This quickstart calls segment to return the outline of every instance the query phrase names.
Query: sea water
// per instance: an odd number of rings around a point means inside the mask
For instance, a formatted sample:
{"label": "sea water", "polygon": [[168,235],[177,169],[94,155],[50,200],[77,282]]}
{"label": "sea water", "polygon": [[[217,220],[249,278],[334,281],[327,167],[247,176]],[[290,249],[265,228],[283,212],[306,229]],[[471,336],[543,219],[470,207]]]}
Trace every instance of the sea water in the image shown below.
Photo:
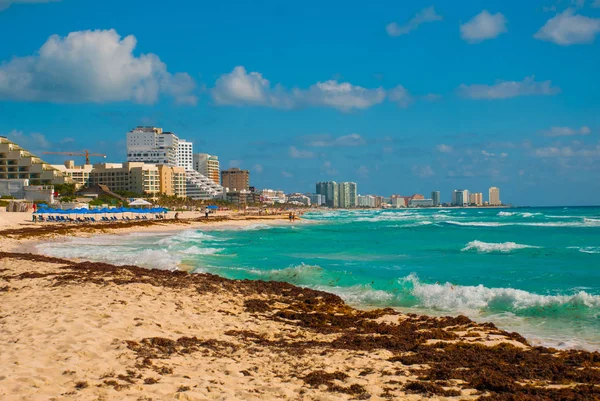
{"label": "sea water", "polygon": [[52,256],[71,257],[164,269],[184,269],[194,272],[208,272],[235,279],[278,280],[338,294],[350,304],[359,307],[394,307],[400,310],[437,315],[466,315],[478,321],[492,321],[503,329],[520,332],[533,343],[564,348],[600,349],[600,208],[476,208],[332,211],[306,213],[301,221],[279,225],[255,224],[242,228],[195,230],[164,234],[138,234],[77,239],[67,242],[40,245],[41,251]]}

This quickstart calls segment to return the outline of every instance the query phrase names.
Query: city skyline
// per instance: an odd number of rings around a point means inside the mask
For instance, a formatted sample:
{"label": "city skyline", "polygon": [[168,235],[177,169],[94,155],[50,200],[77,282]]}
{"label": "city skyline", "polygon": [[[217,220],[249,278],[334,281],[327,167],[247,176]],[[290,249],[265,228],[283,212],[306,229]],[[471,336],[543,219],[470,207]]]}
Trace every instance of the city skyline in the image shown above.
{"label": "city skyline", "polygon": [[[315,181],[355,181],[364,193],[406,192],[427,194],[438,189],[444,200],[456,187],[483,191],[490,186],[502,187],[503,199],[518,205],[595,205],[600,194],[600,99],[598,83],[600,9],[592,1],[568,2],[482,2],[468,0],[455,6],[437,0],[422,4],[337,2],[306,2],[299,6],[270,1],[252,6],[243,2],[208,4],[185,2],[179,7],[155,8],[151,2],[106,0],[101,11],[90,13],[87,2],[73,0],[45,2],[10,1],[0,11],[0,34],[12,40],[0,48],[0,133],[36,154],[46,151],[92,151],[108,155],[107,160],[126,161],[123,133],[138,125],[158,125],[193,143],[195,151],[218,156],[222,169],[237,167],[251,171],[253,186],[303,192],[311,191]],[[131,14],[138,20],[179,22],[168,29],[152,29],[131,24]],[[61,156],[43,156],[51,164],[62,164]]]}

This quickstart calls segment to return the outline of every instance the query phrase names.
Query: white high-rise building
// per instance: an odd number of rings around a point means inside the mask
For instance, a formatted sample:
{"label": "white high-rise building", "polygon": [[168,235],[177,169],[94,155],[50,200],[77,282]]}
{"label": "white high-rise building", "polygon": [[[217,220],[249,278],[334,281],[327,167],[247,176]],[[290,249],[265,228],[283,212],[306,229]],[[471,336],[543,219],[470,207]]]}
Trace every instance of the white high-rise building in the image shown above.
{"label": "white high-rise building", "polygon": [[339,196],[338,206],[341,208],[352,208],[357,206],[357,188],[356,183],[352,182],[342,182],[338,184],[338,198]]}
{"label": "white high-rise building", "polygon": [[181,138],[178,143],[177,154],[177,166],[182,167],[187,171],[194,170],[193,155],[193,146],[192,142],[189,142]]}
{"label": "white high-rise building", "polygon": [[178,149],[179,139],[175,134],[168,132],[163,132],[162,128],[154,127],[145,127],[139,126],[127,133],[127,160],[130,162],[142,162],[150,164],[164,164],[174,166],[178,166]]}
{"label": "white high-rise building", "polygon": [[499,188],[495,187],[490,187],[489,190],[489,205],[492,206],[496,206],[501,205],[500,196],[500,192]]}

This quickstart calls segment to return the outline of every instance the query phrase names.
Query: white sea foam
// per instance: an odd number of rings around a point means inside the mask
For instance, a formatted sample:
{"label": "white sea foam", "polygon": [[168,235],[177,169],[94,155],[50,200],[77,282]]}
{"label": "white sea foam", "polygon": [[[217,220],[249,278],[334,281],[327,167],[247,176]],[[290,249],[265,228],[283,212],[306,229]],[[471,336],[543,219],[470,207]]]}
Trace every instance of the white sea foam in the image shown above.
{"label": "white sea foam", "polygon": [[574,247],[568,247],[568,249],[575,249],[579,250],[579,252],[590,254],[600,254],[600,246],[596,247],[592,246],[581,247],[577,246],[572,246]]}
{"label": "white sea foam", "polygon": [[461,251],[475,251],[487,253],[492,252],[510,252],[516,250],[531,248],[540,248],[536,246],[520,244],[514,242],[494,243],[489,243],[475,240],[468,243]]}
{"label": "white sea foam", "polygon": [[224,248],[201,248],[196,246],[192,246],[190,247],[180,251],[180,253],[188,255],[210,255],[215,254],[224,250]]}
{"label": "white sea foam", "polygon": [[165,249],[140,249],[132,247],[122,246],[97,246],[96,244],[75,246],[71,244],[56,244],[50,243],[38,245],[38,249],[44,254],[55,257],[70,258],[74,258],[91,261],[98,261],[105,262],[117,265],[135,265],[149,268],[165,270],[176,270],[181,261],[179,257]]}
{"label": "white sea foam", "polygon": [[400,280],[403,284],[412,286],[411,294],[418,298],[421,307],[457,312],[489,310],[503,310],[515,312],[526,309],[535,308],[543,308],[547,309],[565,306],[570,308],[577,307],[596,308],[600,307],[600,296],[581,291],[570,295],[540,295],[521,290],[509,288],[487,288],[482,285],[474,286],[462,286],[449,283],[441,284],[422,284],[414,273]]}
{"label": "white sea foam", "polygon": [[251,231],[266,230],[271,229],[274,227],[270,225],[257,223],[258,224],[252,224],[241,228],[242,231]]}
{"label": "white sea foam", "polygon": [[515,212],[511,212],[501,211],[496,215],[501,216],[512,216],[516,214]]}
{"label": "white sea foam", "polygon": [[487,222],[467,222],[448,220],[450,221],[445,221],[442,223],[453,225],[463,226],[470,227],[497,227],[501,226],[512,225],[509,223]]}
{"label": "white sea foam", "polygon": [[394,300],[395,295],[389,292],[382,290],[376,290],[368,285],[357,285],[349,287],[327,286],[322,286],[319,285],[315,286],[311,286],[311,288],[332,293],[338,295],[346,302],[352,305],[388,305]]}

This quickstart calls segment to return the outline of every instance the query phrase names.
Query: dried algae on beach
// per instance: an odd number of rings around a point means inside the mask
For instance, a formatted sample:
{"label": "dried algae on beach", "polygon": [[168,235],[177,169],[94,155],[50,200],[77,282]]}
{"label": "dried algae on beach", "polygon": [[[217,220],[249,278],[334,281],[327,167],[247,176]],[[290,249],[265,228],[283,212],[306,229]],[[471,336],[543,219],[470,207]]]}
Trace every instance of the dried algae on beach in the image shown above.
{"label": "dried algae on beach", "polygon": [[502,400],[575,400],[600,398],[600,356],[599,352],[565,351],[530,346],[520,335],[499,330],[492,324],[478,324],[463,316],[440,318],[401,314],[391,309],[363,311],[349,307],[336,295],[277,282],[235,281],[208,274],[192,274],[67,260],[36,255],[0,252],[0,398],[9,400],[34,399],[183,399],[198,400],[221,399],[302,399],[307,400],[440,398]]}

